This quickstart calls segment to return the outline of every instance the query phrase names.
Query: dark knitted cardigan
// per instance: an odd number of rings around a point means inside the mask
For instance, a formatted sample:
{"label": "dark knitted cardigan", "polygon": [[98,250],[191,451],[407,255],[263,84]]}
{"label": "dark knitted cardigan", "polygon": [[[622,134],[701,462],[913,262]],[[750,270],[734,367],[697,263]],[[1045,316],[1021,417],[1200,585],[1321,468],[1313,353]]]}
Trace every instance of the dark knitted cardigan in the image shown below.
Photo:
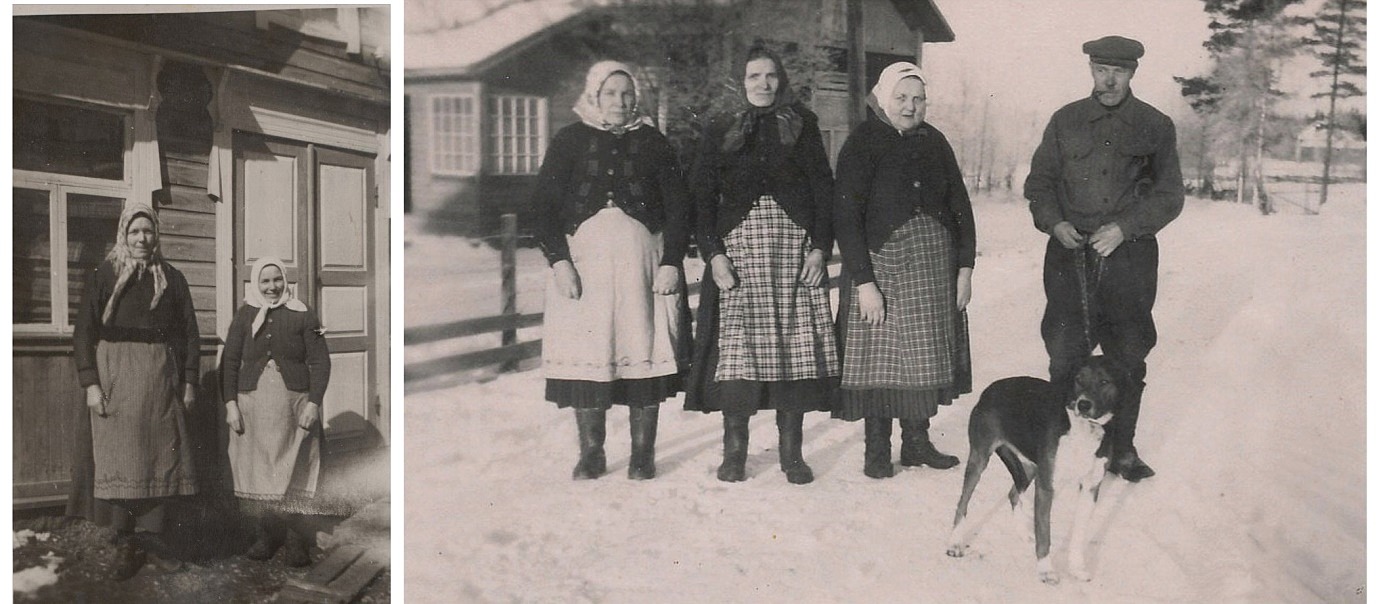
{"label": "dark knitted cardigan", "polygon": [[271,359],[275,361],[287,389],[298,392],[308,392],[310,402],[321,404],[329,381],[331,365],[326,341],[320,331],[321,327],[317,314],[310,308],[304,313],[281,307],[270,309],[259,333],[252,337],[250,330],[259,308],[244,304],[236,313],[229,328],[222,359],[222,394],[224,402],[235,400],[238,392],[256,391],[260,377]]}
{"label": "dark knitted cardigan", "polygon": [[618,135],[576,122],[560,130],[550,143],[532,197],[532,206],[539,214],[541,248],[550,264],[563,260],[571,260],[567,238],[585,221],[610,204],[643,224],[651,233],[664,232],[664,249],[660,264],[680,267],[688,245],[691,218],[686,186],[671,146],[655,128],[646,126]]}
{"label": "dark knitted cardigan", "polygon": [[976,235],[971,203],[951,146],[940,131],[927,123],[904,135],[879,117],[872,116],[853,130],[840,152],[835,190],[835,229],[846,272],[854,285],[876,281],[868,251],[879,250],[896,230],[917,213],[924,213],[937,219],[953,236],[957,267],[973,267],[976,254]]}

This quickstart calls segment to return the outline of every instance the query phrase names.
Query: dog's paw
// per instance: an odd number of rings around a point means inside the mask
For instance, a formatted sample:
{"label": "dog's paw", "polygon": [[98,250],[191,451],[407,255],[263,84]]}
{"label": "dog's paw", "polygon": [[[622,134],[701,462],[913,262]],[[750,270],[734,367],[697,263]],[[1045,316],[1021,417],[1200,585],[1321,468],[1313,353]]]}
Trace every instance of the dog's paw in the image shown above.
{"label": "dog's paw", "polygon": [[1071,567],[1071,574],[1078,582],[1090,582],[1092,579],[1092,574],[1088,569],[1081,567]]}
{"label": "dog's paw", "polygon": [[1060,575],[1054,568],[1048,556],[1039,560],[1037,564],[1038,578],[1044,583],[1050,585],[1058,585],[1060,582]]}
{"label": "dog's paw", "polygon": [[967,547],[967,545],[956,543],[949,546],[946,552],[949,557],[960,558],[964,557]]}

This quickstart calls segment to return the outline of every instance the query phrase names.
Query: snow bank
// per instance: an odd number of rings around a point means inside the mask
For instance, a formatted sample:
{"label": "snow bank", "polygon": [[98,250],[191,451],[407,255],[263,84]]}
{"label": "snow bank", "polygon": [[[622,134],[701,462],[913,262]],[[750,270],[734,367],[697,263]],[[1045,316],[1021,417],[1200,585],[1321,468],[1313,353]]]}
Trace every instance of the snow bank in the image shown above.
{"label": "snow bank", "polygon": [[[943,554],[963,470],[909,469],[886,481],[862,476],[862,427],[817,414],[806,421],[805,453],[818,478],[808,486],[789,485],[778,470],[772,414],[753,417],[747,483],[723,484],[713,476],[721,455],[720,417],[682,411],[679,399],[664,405],[657,448],[658,478],[641,483],[625,479],[629,440],[624,410],[608,414],[608,475],[591,482],[568,479],[577,451],[573,416],[543,401],[543,380],[537,370],[505,375],[493,381],[413,393],[406,399],[406,584],[409,601],[774,602],[866,601],[885,598],[945,602],[1360,602],[1366,579],[1366,274],[1365,189],[1360,185],[1339,187],[1321,216],[1258,215],[1253,207],[1190,200],[1183,215],[1161,234],[1160,292],[1155,313],[1161,340],[1152,355],[1137,444],[1158,475],[1136,486],[1116,480],[1105,485],[1089,551],[1093,582],[1045,586],[1035,578],[1033,548],[1017,536],[1003,502],[1008,480],[997,464],[983,477],[972,511],[988,518],[964,559]],[[970,312],[976,389],[1007,375],[1045,375],[1046,356],[1037,330],[1044,301],[1039,276],[1045,238],[1033,231],[1024,203],[999,198],[976,201],[980,252]],[[975,393],[942,410],[930,430],[941,450],[965,455],[967,418]],[[1055,534],[1066,535],[1072,495],[1056,501]]]}

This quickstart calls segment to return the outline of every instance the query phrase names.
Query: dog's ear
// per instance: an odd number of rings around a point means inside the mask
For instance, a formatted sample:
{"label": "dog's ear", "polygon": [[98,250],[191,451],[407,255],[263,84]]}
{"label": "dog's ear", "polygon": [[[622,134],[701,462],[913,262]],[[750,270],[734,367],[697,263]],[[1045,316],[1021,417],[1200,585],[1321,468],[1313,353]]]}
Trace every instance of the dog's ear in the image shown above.
{"label": "dog's ear", "polygon": [[1112,355],[1106,355],[1102,357],[1103,369],[1109,374],[1110,378],[1116,382],[1123,399],[1131,395],[1133,391],[1134,382],[1131,369]]}

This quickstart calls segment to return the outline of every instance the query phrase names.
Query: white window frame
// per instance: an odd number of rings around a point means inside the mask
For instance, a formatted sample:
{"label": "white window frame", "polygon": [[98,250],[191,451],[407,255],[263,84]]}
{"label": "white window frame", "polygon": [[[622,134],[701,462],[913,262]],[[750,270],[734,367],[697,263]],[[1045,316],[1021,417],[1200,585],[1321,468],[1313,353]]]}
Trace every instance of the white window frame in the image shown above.
{"label": "white window frame", "polygon": [[531,175],[538,174],[546,149],[548,137],[548,99],[540,96],[522,95],[491,95],[489,99],[487,164],[490,173],[501,175]]}
{"label": "white window frame", "polygon": [[71,193],[110,197],[122,200],[122,210],[131,197],[133,187],[134,159],[132,135],[135,115],[131,112],[90,105],[69,103],[50,98],[26,97],[46,104],[78,106],[83,109],[118,115],[124,119],[123,163],[123,180],[116,180],[14,169],[12,188],[22,188],[49,191],[50,293],[53,299],[48,323],[12,323],[13,331],[18,334],[71,334],[74,326],[68,322],[69,307],[68,298],[68,246],[67,195]]}
{"label": "white window frame", "polygon": [[[448,176],[474,176],[480,171],[481,157],[481,104],[478,95],[467,93],[437,94],[428,96],[428,120],[431,169],[434,174]],[[457,102],[459,109],[458,113],[444,110],[444,103]],[[470,114],[461,108],[470,105]]]}

